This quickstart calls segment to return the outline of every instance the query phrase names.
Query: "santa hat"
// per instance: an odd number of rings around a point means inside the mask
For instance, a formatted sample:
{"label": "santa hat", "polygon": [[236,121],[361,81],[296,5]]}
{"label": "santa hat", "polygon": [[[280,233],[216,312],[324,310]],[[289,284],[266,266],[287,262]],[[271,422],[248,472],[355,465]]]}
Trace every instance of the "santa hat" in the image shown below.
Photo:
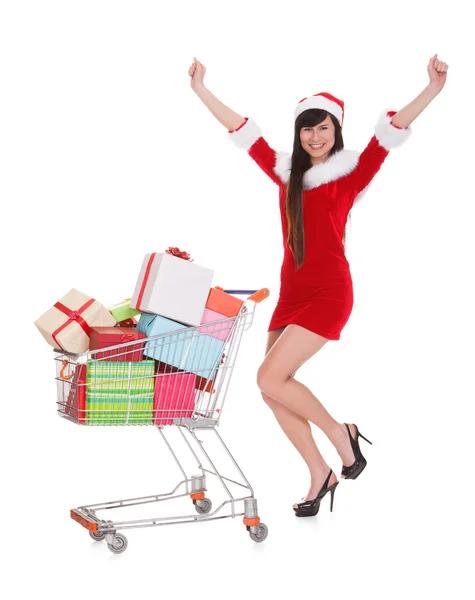
{"label": "santa hat", "polygon": [[342,127],[344,115],[344,102],[329,93],[323,92],[302,99],[295,110],[295,120],[303,111],[310,109],[322,109],[330,113],[336,117],[341,127]]}

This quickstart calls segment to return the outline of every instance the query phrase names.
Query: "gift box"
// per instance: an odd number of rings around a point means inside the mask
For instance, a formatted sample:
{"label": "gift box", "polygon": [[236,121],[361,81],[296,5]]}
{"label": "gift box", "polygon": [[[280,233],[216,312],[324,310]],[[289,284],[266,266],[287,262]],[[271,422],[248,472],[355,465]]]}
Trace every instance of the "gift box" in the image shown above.
{"label": "gift box", "polygon": [[214,321],[221,321],[207,327],[200,327],[199,331],[204,334],[226,341],[235,320],[241,309],[243,301],[231,295],[224,292],[222,288],[216,286],[210,289],[204,312],[201,319],[201,325]]}
{"label": "gift box", "polygon": [[48,343],[55,348],[74,353],[80,353],[86,351],[89,346],[89,334],[91,326],[114,326],[116,322],[113,316],[100,302],[73,288],[34,323]]}
{"label": "gift box", "polygon": [[[133,342],[145,338],[145,334],[135,328],[114,326],[116,327],[92,327],[90,331],[90,351]],[[143,357],[144,344],[130,343],[130,345],[95,353],[91,358],[95,360],[118,361],[126,362],[131,361],[141,361]]]}
{"label": "gift box", "polygon": [[86,422],[86,376],[87,366],[84,364],[78,364],[75,369],[70,385],[68,397],[64,410],[65,414],[69,415],[74,421],[84,423]]}
{"label": "gift box", "polygon": [[232,295],[226,293],[221,287],[216,286],[210,289],[206,304],[207,309],[214,311],[226,317],[232,317],[238,315],[244,302],[244,301]]}
{"label": "gift box", "polygon": [[147,338],[164,334],[171,333],[155,339],[146,341],[143,355],[152,358],[187,372],[191,372],[204,378],[209,379],[214,369],[219,363],[222,353],[224,342],[213,337],[202,334],[193,328],[189,328],[182,324],[158,315],[143,314],[139,318],[138,329],[146,334]]}
{"label": "gift box", "polygon": [[176,249],[170,249],[163,253],[152,253],[145,256],[131,301],[130,306],[146,313],[156,314],[188,326],[196,326],[200,325],[214,272],[207,268],[194,264],[187,259],[173,254]]}
{"label": "gift box", "polygon": [[138,362],[99,361],[90,360],[87,366],[87,423],[94,425],[117,425],[138,424],[149,425],[153,424],[154,372],[154,360],[145,360]]}
{"label": "gift box", "polygon": [[181,373],[186,372],[173,366],[158,360],[154,359],[155,365],[155,374],[163,373],[164,374]]}
{"label": "gift box", "polygon": [[215,393],[214,384],[215,386],[215,380],[217,373],[215,373],[215,376],[211,379],[207,379],[203,377],[196,376],[196,386],[195,384],[196,389],[206,392],[211,393]]}
{"label": "gift box", "polygon": [[195,401],[195,375],[190,373],[176,373],[172,374],[157,374],[155,383],[154,400],[154,425],[166,425],[173,424],[173,419],[190,418],[192,417]]}
{"label": "gift box", "polygon": [[204,334],[214,337],[223,341],[226,341],[235,320],[235,318],[229,318],[224,315],[206,308],[205,309],[202,318],[201,325],[214,321],[218,321],[206,327],[200,326],[199,331]]}
{"label": "gift box", "polygon": [[130,306],[130,297],[117,304],[108,306],[107,308],[118,323],[129,319],[135,316],[140,314],[140,311]]}
{"label": "gift box", "polygon": [[133,317],[130,318],[126,319],[117,323],[116,326],[117,327],[136,327],[138,320]]}
{"label": "gift box", "polygon": [[[212,374],[212,378],[208,379],[204,377],[195,376],[195,389],[211,393],[215,392],[214,386],[216,377],[218,372],[216,369]],[[170,374],[180,372],[185,373],[181,370],[176,367],[172,366],[160,361],[155,360],[155,374],[159,373]],[[224,361],[222,359],[221,363]]]}

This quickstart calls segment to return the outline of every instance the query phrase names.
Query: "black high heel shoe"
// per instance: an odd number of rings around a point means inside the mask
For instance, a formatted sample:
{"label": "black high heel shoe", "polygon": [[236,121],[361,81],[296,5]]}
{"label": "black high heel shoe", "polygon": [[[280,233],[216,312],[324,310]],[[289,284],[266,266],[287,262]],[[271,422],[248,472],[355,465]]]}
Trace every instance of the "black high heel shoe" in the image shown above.
{"label": "black high heel shoe", "polygon": [[304,517],[315,516],[319,510],[321,500],[323,499],[327,492],[331,491],[331,502],[330,511],[332,511],[333,505],[333,499],[336,487],[340,483],[338,481],[328,488],[328,483],[333,471],[331,468],[325,482],[314,500],[310,500],[297,504],[297,508],[293,508],[297,517]]}
{"label": "black high heel shoe", "polygon": [[350,430],[348,424],[345,423],[346,428],[350,439],[351,445],[355,458],[355,460],[353,464],[349,466],[343,466],[341,474],[344,478],[349,479],[355,479],[359,476],[366,466],[367,462],[361,452],[358,441],[358,438],[361,437],[365,440],[370,444],[373,444],[369,440],[360,433],[357,426],[355,424],[356,432],[356,440],[351,435]]}

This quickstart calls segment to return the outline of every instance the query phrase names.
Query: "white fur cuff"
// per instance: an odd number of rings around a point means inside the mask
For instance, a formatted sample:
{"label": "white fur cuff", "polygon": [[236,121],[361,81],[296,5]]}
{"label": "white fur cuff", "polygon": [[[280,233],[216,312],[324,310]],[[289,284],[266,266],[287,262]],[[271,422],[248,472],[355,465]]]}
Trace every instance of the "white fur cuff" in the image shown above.
{"label": "white fur cuff", "polygon": [[245,149],[247,152],[255,142],[262,136],[262,132],[260,128],[257,124],[252,118],[248,118],[247,122],[241,127],[236,131],[229,133],[228,134],[230,138],[238,148]]}
{"label": "white fur cuff", "polygon": [[388,109],[382,113],[375,127],[375,134],[379,144],[387,150],[401,146],[410,136],[412,132],[412,130],[410,126],[404,129],[400,129],[390,123],[392,118],[388,116],[388,112],[393,112]]}

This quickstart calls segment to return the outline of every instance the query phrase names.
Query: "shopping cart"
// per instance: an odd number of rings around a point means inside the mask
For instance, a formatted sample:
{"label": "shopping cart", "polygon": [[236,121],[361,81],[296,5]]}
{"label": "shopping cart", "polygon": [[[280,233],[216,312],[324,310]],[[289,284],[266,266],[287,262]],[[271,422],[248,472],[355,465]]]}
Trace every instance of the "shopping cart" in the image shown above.
{"label": "shopping cart", "polygon": [[[88,530],[91,537],[97,541],[105,540],[110,550],[116,554],[124,552],[129,542],[120,530],[243,516],[243,522],[253,542],[263,542],[268,534],[268,528],[258,517],[257,502],[251,486],[217,431],[242,334],[252,323],[256,304],[269,296],[269,289],[258,290],[222,290],[229,294],[250,295],[242,304],[238,315],[193,327],[188,327],[137,340],[131,335],[121,344],[97,350],[76,354],[55,350],[58,411],[61,417],[82,425],[108,426],[115,425],[151,425],[156,427],[184,477],[171,492],[80,507],[71,510],[70,517]],[[126,521],[105,520],[97,515],[101,511],[180,498],[189,495],[197,514]],[[221,475],[196,432],[212,429],[242,478],[241,482]],[[171,425],[177,427],[200,472],[188,477],[165,433],[165,428]],[[216,476],[229,498],[212,511],[212,501],[206,497],[208,475]],[[231,483],[249,491],[247,495],[235,498]],[[203,453],[211,468],[202,467],[196,448]],[[244,512],[238,512],[235,505],[244,502]]]}

